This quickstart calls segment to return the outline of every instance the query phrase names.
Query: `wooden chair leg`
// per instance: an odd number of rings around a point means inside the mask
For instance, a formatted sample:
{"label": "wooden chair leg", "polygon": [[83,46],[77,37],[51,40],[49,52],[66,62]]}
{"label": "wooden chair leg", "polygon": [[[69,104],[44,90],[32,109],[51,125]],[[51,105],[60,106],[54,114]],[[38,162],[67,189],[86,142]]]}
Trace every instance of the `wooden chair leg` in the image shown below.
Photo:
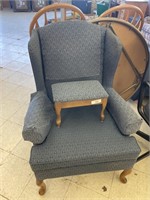
{"label": "wooden chair leg", "polygon": [[57,117],[56,120],[56,124],[59,128],[61,124],[61,108],[60,104],[55,103],[54,107],[55,105],[56,117]]}
{"label": "wooden chair leg", "polygon": [[42,181],[44,180],[40,180],[36,179],[36,184],[40,187],[39,192],[40,195],[44,195],[46,191],[46,186],[44,182]]}
{"label": "wooden chair leg", "polygon": [[103,122],[105,118],[104,111],[106,107],[107,103],[107,98],[103,98],[105,99],[102,99],[102,107],[100,115],[100,121]]}
{"label": "wooden chair leg", "polygon": [[129,175],[132,171],[132,169],[127,169],[129,170],[124,170],[120,175],[120,181],[125,184],[126,182],[127,184],[127,180],[125,176]]}

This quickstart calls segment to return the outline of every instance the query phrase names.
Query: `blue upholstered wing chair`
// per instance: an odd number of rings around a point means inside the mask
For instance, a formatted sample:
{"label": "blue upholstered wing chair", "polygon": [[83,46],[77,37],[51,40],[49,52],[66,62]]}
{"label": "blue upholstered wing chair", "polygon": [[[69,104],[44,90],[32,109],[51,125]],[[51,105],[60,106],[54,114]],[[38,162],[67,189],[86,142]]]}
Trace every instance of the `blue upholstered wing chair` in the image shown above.
{"label": "blue upholstered wing chair", "polygon": [[[44,179],[89,173],[117,170],[124,170],[120,176],[120,180],[125,183],[127,181],[125,176],[130,173],[132,168],[135,163],[140,152],[140,149],[134,137],[129,136],[138,130],[142,122],[130,107],[130,105],[126,102],[116,93],[112,87],[112,83],[114,75],[120,55],[122,47],[118,39],[111,31],[99,26],[83,21],[67,21],[58,23],[51,24],[33,31],[29,43],[29,52],[33,70],[37,91],[31,95],[31,99],[25,119],[23,130],[23,136],[25,140],[29,140],[34,144],[31,151],[30,160],[30,164],[37,180],[37,184],[40,188],[39,193],[43,195],[46,189]],[[100,106],[96,105],[62,110],[62,115],[63,121],[60,129],[55,124],[56,119],[52,92],[52,84],[64,82],[90,81],[95,80],[100,82],[109,96],[104,122],[100,122],[99,118]]]}

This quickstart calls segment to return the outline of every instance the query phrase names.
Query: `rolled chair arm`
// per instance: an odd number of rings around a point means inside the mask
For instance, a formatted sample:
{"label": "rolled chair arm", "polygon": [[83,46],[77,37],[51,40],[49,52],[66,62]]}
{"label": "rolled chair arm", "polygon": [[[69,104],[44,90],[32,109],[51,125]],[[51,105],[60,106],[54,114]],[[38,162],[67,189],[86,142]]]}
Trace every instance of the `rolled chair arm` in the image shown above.
{"label": "rolled chair arm", "polygon": [[53,104],[52,104],[44,91],[39,91],[31,95],[31,100],[27,113],[25,117],[23,130],[22,133],[24,140],[26,140],[31,142],[34,144],[41,144],[46,138],[49,133],[52,123],[55,117],[55,113],[53,108]]}
{"label": "rolled chair arm", "polygon": [[142,123],[142,118],[139,117],[134,111],[131,107],[128,102],[127,102],[112,88],[105,88],[107,92],[109,95],[107,109],[108,107],[108,110],[114,119],[118,127],[123,135],[129,135],[138,131],[139,130]]}

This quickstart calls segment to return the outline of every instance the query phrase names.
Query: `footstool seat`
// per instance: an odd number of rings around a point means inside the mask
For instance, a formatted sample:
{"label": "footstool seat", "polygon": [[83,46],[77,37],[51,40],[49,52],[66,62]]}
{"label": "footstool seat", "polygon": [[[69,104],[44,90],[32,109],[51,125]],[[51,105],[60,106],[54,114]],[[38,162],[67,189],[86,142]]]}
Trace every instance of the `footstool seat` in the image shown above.
{"label": "footstool seat", "polygon": [[64,82],[60,83],[52,84],[52,91],[55,109],[57,117],[56,122],[57,126],[60,127],[61,123],[61,109],[63,108],[67,108],[76,107],[93,105],[102,104],[102,107],[100,117],[101,121],[105,120],[104,119],[104,111],[107,104],[107,102],[108,94],[98,80],[89,80],[87,81],[82,81],[68,82]]}

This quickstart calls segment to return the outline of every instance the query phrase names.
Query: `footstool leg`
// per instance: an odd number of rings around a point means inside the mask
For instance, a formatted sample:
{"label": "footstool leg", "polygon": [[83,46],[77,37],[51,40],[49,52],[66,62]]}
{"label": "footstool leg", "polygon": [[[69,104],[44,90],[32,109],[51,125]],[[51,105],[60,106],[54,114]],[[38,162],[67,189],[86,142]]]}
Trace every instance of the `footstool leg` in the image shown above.
{"label": "footstool leg", "polygon": [[56,117],[57,117],[56,120],[56,124],[59,128],[61,124],[61,107],[59,103],[55,103],[54,107],[55,105]]}
{"label": "footstool leg", "polygon": [[46,186],[44,182],[42,181],[44,180],[40,180],[36,179],[36,184],[40,187],[39,192],[40,195],[44,195],[46,191]]}
{"label": "footstool leg", "polygon": [[107,98],[103,98],[105,99],[102,99],[102,107],[100,115],[100,121],[103,122],[105,117],[104,112],[105,109],[107,104]]}

